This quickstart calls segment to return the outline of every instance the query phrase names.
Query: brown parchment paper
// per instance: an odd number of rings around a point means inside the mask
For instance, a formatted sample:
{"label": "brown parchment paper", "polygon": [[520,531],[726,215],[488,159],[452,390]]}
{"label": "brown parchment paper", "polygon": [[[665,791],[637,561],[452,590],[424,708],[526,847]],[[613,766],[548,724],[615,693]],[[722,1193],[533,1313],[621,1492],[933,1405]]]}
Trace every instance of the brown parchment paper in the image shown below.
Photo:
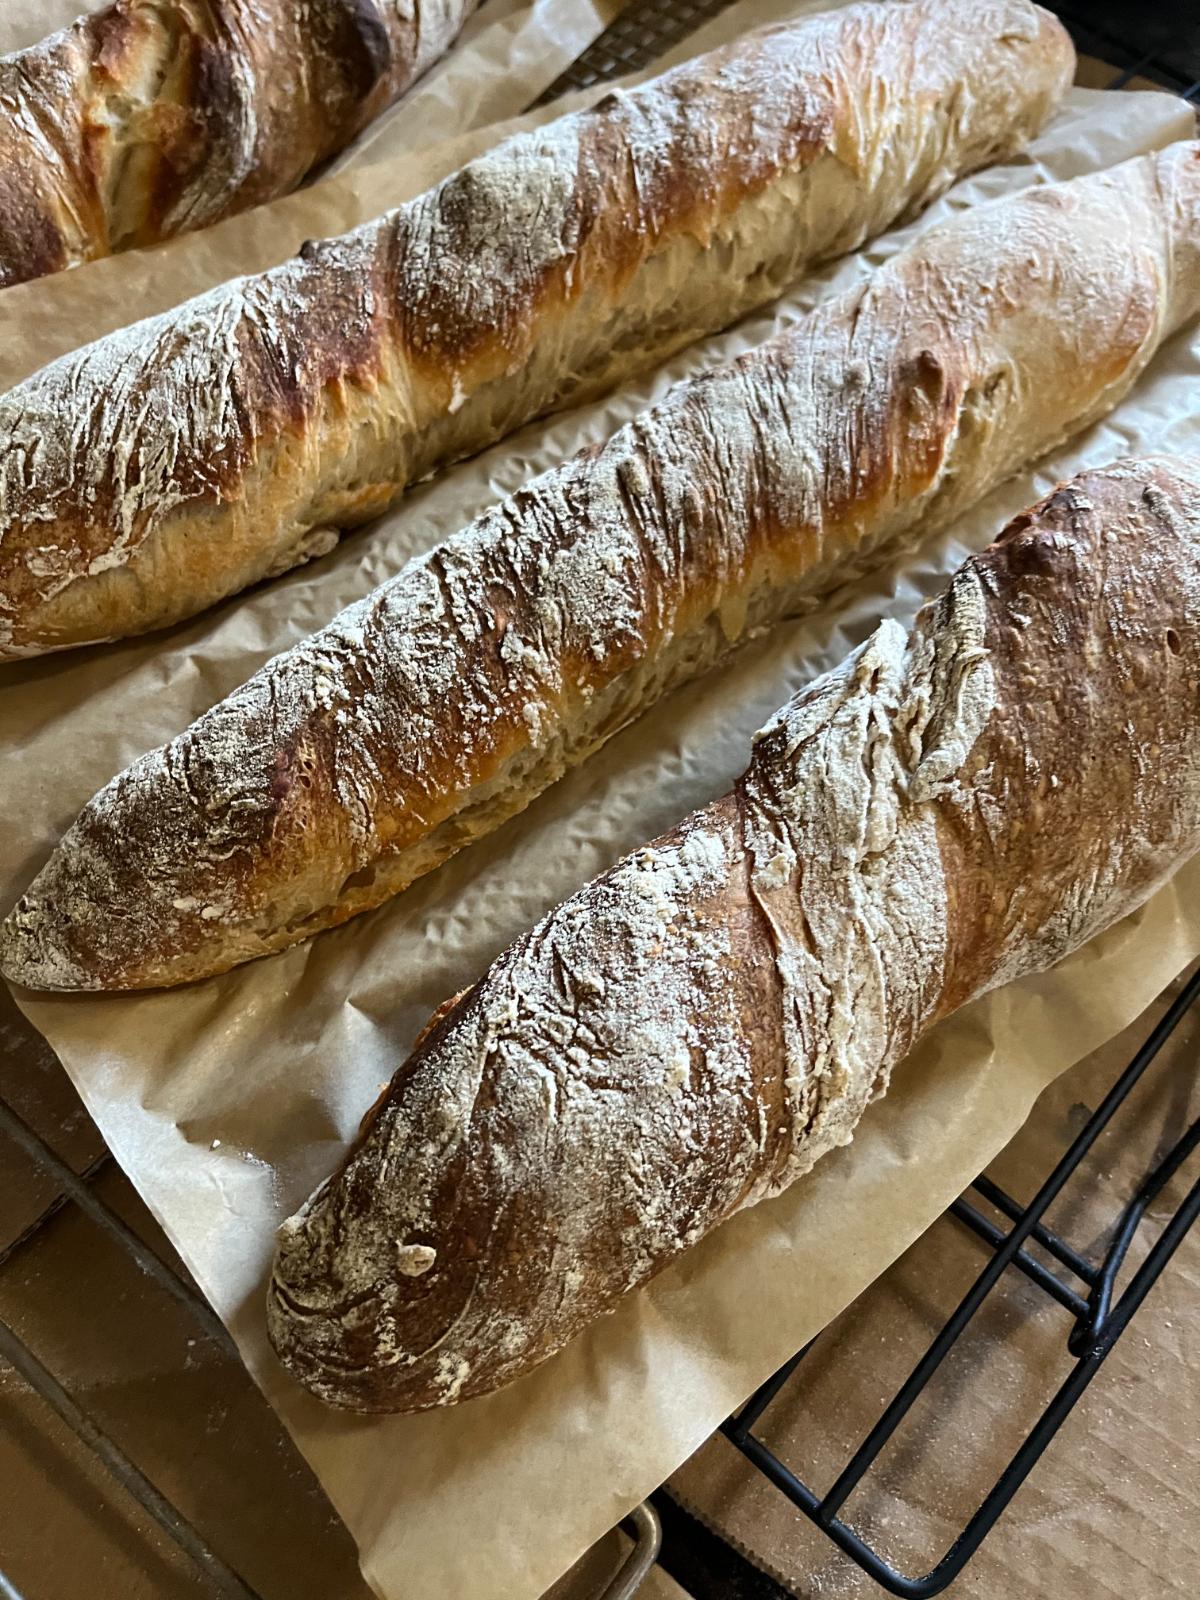
{"label": "brown parchment paper", "polygon": [[[908,565],[853,587],[819,618],[756,644],[729,669],[671,698],[502,830],[378,912],[296,950],[184,991],[133,998],[18,998],[61,1056],[111,1146],[236,1337],[248,1365],[308,1456],[359,1544],[367,1576],[382,1595],[505,1600],[536,1596],[632,1504],[672,1471],[756,1383],[893,1261],[1018,1127],[1043,1083],[1126,1024],[1200,948],[1196,864],[1134,916],[1050,974],[1004,989],[939,1029],[897,1075],[891,1097],[866,1118],[856,1141],[789,1194],[735,1220],[535,1374],[497,1395],[425,1416],[362,1420],[327,1411],[285,1379],[266,1347],[261,1304],[274,1227],[328,1170],[428,1014],[542,912],[616,857],[722,790],[745,763],[751,733],[798,684],[839,657],[885,613],[906,619],[967,552],[1058,477],[1130,450],[1200,448],[1200,423],[1188,419],[1200,358],[1195,335],[1173,340],[1117,415],[1003,489]],[[898,230],[723,337],[707,341],[603,402],[537,426],[414,491],[397,512],[310,567],[161,637],[15,667],[0,682],[0,899],[12,901],[86,797],[139,752],[174,733],[261,663],[499,496],[660,397],[677,378],[744,349],[900,247],[915,229]],[[1029,156],[961,185],[915,226],[1031,182],[1075,175],[1192,133],[1191,112],[1167,96],[1079,93]],[[76,303],[52,280],[5,320],[0,352],[13,373],[51,338],[80,340],[93,328],[92,283],[103,280],[102,304],[125,317],[144,309],[145,261],[127,257],[73,274]],[[158,294],[191,287],[193,251],[212,269],[211,236],[198,235],[159,257]],[[422,161],[362,168],[415,184]],[[724,20],[730,31],[770,9],[746,5]],[[314,189],[304,204],[343,203]]]}

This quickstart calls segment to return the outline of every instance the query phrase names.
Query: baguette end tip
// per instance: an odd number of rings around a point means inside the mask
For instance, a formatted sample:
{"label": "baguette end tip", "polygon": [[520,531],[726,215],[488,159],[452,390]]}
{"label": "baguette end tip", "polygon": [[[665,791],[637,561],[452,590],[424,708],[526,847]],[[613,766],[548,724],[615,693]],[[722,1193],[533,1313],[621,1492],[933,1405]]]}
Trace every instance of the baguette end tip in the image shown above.
{"label": "baguette end tip", "polygon": [[67,945],[58,938],[51,919],[44,914],[39,897],[30,890],[17,904],[0,925],[0,974],[11,984],[34,991],[66,993],[98,989],[101,985],[94,974],[90,974],[73,958]]}

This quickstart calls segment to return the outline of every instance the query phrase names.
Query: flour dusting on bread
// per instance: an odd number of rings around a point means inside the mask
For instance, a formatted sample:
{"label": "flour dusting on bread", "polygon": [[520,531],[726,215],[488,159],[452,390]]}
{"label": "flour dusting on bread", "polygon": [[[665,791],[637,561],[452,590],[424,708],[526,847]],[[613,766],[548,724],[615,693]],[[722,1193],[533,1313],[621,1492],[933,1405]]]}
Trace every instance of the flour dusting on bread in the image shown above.
{"label": "flour dusting on bread", "polygon": [[28,48],[0,58],[0,288],[198,228],[292,190],[319,163],[336,153],[447,49],[478,0],[225,0],[115,0]]}
{"label": "flour dusting on bread", "polygon": [[[933,1022],[1002,980],[1042,969],[1148,896],[1200,843],[1200,733],[1188,697],[1200,671],[1200,462],[1151,458],[1085,474],[1019,518],[920,613],[909,636],[890,621],[840,667],[799,692],[757,737],[749,770],[732,791],[585,886],[512,946],[424,1035],[339,1169],[281,1232],[268,1301],[270,1337],[289,1370],[325,1401],[363,1411],[416,1410],[486,1392],[528,1371],[739,1209],[778,1192],[851,1135],[870,1100],[886,1091],[891,1072]],[[437,1253],[430,1271],[414,1281],[396,1267],[394,1239],[415,1239]]]}
{"label": "flour dusting on bread", "polygon": [[[383,901],[510,816],[674,686],[698,675],[783,616],[802,612],[871,564],[938,530],[1001,478],[1117,403],[1168,332],[1200,309],[1200,149],[1183,145],[1112,171],[963,214],[748,355],[676,388],[661,404],[525,488],[267,666],[170,744],[144,757],[91,801],[0,933],[0,959],[11,978],[35,986],[138,987],[199,977],[299,941]],[[988,696],[986,667],[961,647],[913,784],[931,796],[952,781]],[[966,585],[958,601],[964,619],[983,601]]]}
{"label": "flour dusting on bread", "polygon": [[164,626],[310,557],[341,531],[380,515],[411,483],[549,410],[598,392],[775,297],[815,262],[843,253],[929,200],[958,175],[1017,148],[1046,121],[1070,79],[1071,47],[1061,26],[1026,0],[867,2],[755,34],[578,113],[510,138],[406,205],[342,238],[306,245],[298,258],[65,357],[0,399],[0,658],[38,653]]}

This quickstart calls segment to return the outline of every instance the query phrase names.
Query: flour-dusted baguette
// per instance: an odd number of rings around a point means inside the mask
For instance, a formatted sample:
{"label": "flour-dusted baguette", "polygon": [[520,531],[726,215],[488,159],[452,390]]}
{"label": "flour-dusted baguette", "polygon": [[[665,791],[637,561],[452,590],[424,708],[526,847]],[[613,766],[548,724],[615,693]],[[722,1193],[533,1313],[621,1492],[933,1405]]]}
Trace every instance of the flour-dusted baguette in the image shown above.
{"label": "flour-dusted baguette", "polygon": [[479,0],[304,0],[119,0],[32,47],[0,58],[0,288],[206,225],[292,190],[317,165],[340,150],[446,50]]}
{"label": "flour-dusted baguette", "polygon": [[1025,0],[912,0],[856,6],[758,34],[497,148],[396,212],[256,278],[242,279],[54,363],[0,400],[0,660],[159,627],[331,548],[340,529],[380,513],[409,483],[552,406],[596,390],[769,299],[814,261],[847,250],[940,191],[956,174],[1015,148],[1046,120],[1070,77],[1072,52],[1060,25]]}
{"label": "flour-dusted baguette", "polygon": [[733,791],[594,880],[500,957],[476,987],[438,1014],[337,1173],[281,1231],[267,1305],[270,1335],[283,1363],[322,1399],[360,1411],[414,1410],[485,1392],[522,1375],[733,1213],[781,1191],[851,1135],[867,1104],[887,1091],[891,1070],[933,1023],[997,984],[1047,967],[1141,903],[1200,842],[1200,463],[1151,458],[1085,474],[1015,521],[991,549],[966,563],[909,634],[889,621],[842,665],[794,697],[757,737],[750,767]]}
{"label": "flour-dusted baguette", "polygon": [[1158,156],[961,215],[752,354],[675,390],[663,404],[529,486],[271,663],[174,741],[142,758],[90,802],[0,931],[0,965],[13,981],[44,988],[132,988],[197,979],[298,941],[377,904],[516,811],[656,699],[783,615],[803,610],[875,556],[944,524],[1004,475],[1114,405],[1169,331],[1200,311],[1200,145],[1179,145]]}

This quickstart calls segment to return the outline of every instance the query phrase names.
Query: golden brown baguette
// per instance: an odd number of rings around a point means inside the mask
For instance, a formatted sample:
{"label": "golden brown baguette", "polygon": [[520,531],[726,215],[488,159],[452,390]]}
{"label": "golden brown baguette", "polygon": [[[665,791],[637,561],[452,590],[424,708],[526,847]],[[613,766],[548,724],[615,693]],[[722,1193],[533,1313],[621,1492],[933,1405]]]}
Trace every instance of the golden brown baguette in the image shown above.
{"label": "golden brown baguette", "polygon": [[381,513],[410,483],[549,408],[594,392],[774,296],[814,261],[842,253],[928,200],[959,174],[1016,148],[1045,122],[1070,78],[1073,52],[1059,24],[1025,0],[913,0],[855,6],[756,34],[581,113],[511,139],[397,211],[258,277],[241,279],[58,361],[0,399],[0,660],[161,627],[330,548],[343,528]]}
{"label": "golden brown baguette", "polygon": [[851,1135],[867,1104],[885,1093],[893,1068],[929,1027],[977,994],[1051,965],[1139,904],[1200,844],[1200,462],[1158,458],[1086,473],[1019,518],[921,613],[911,634],[889,621],[843,664],[794,697],[757,737],[750,768],[731,792],[596,879],[510,948],[417,1047],[341,1169],[281,1231],[268,1302],[269,1335],[287,1368],[322,1399],[363,1412],[419,1409],[486,1392],[525,1373],[733,1213],[780,1192]]}
{"label": "golden brown baguette", "polygon": [[316,166],[337,152],[444,53],[479,0],[419,0],[401,7],[392,0],[283,0],[118,0],[30,48],[0,58],[0,288],[200,227],[290,191]]}
{"label": "golden brown baguette", "polygon": [[189,980],[288,945],[379,903],[515,812],[654,701],[784,614],[799,613],[876,557],[941,527],[1003,476],[1110,408],[1128,389],[1164,336],[1200,310],[1200,146],[1184,144],[1109,172],[970,211],[919,240],[876,273],[741,360],[677,388],[663,404],[529,486],[266,667],[182,735],[134,764],[89,803],[0,932],[0,966],[13,981],[44,988],[134,988]]}

